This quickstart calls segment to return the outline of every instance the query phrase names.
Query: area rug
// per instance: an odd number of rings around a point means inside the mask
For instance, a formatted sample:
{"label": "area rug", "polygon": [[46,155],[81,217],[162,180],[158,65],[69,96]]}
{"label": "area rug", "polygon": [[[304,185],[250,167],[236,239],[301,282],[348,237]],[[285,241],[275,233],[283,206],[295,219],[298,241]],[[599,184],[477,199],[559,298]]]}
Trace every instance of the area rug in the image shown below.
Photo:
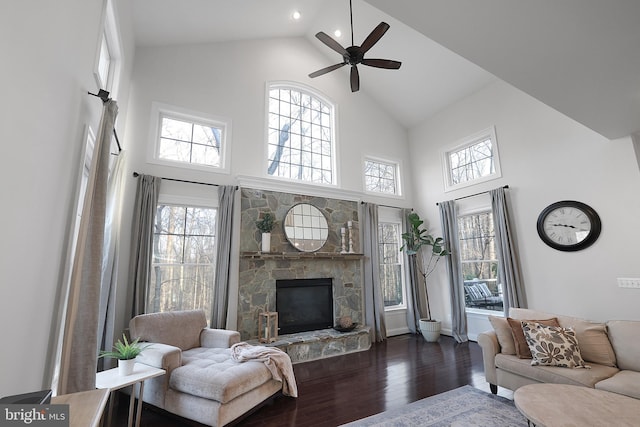
{"label": "area rug", "polygon": [[450,391],[417,401],[399,408],[390,410],[343,425],[343,427],[378,426],[388,427],[392,426],[473,427],[510,427],[527,426],[527,420],[515,407],[513,401],[505,398],[487,393],[468,385]]}

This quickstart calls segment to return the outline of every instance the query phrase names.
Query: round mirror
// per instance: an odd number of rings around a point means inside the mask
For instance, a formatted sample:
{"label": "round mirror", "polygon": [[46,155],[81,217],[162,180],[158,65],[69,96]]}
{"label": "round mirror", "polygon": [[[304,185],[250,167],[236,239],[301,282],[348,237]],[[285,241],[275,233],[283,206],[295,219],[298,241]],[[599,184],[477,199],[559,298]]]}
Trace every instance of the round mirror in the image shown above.
{"label": "round mirror", "polygon": [[286,215],[283,223],[285,235],[293,247],[303,252],[313,252],[319,250],[326,242],[328,235],[328,226],[326,218],[319,209],[310,204],[299,204],[292,207]]}

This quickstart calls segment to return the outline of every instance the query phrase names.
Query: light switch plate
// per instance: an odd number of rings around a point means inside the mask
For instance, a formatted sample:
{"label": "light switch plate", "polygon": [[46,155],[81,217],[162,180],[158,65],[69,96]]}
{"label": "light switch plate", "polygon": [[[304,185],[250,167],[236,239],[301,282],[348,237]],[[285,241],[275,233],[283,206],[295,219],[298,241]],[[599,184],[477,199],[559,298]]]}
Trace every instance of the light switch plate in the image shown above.
{"label": "light switch plate", "polygon": [[636,288],[640,289],[640,278],[617,278],[618,286],[622,288]]}

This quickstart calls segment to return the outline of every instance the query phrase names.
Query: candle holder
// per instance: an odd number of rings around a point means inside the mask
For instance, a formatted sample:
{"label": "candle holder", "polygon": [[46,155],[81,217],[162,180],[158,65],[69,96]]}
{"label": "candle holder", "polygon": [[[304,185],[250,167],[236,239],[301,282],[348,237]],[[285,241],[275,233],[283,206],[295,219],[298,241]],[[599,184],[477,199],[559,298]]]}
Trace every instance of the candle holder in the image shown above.
{"label": "candle holder", "polygon": [[343,253],[343,254],[347,253],[346,240],[346,230],[343,226],[341,229],[341,253]]}
{"label": "candle holder", "polygon": [[278,312],[260,312],[259,317],[258,334],[259,342],[264,343],[270,343],[276,341],[278,336]]}
{"label": "candle holder", "polygon": [[353,228],[352,221],[348,221],[349,242],[349,248],[348,253],[354,253],[353,246],[353,237],[352,232],[353,234]]}

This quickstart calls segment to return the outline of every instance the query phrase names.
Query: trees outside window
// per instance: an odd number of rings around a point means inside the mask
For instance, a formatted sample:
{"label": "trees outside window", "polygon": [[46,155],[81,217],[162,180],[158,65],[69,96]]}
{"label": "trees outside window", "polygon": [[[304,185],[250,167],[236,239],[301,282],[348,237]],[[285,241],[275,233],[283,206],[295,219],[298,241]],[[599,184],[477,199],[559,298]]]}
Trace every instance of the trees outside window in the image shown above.
{"label": "trees outside window", "polygon": [[268,110],[268,159],[267,174],[271,176],[322,184],[335,184],[334,131],[334,106],[308,91],[301,88],[272,84],[269,89]]}
{"label": "trees outside window", "polygon": [[460,258],[463,272],[466,307],[499,311],[503,311],[503,302],[502,287],[498,282],[498,263],[495,245],[495,237],[493,217],[491,210],[458,217],[458,225],[460,244]]}
{"label": "trees outside window", "polygon": [[158,312],[194,309],[203,309],[209,317],[212,307],[215,264],[216,238],[215,234],[217,209],[177,205],[159,204],[157,208],[153,247],[153,255],[151,277],[148,290],[147,312]]}
{"label": "trees outside window", "polygon": [[402,308],[406,306],[403,278],[402,257],[400,252],[401,242],[401,224],[392,222],[383,222],[379,221],[378,228],[379,251],[380,273],[380,280],[384,301],[385,308]]}

